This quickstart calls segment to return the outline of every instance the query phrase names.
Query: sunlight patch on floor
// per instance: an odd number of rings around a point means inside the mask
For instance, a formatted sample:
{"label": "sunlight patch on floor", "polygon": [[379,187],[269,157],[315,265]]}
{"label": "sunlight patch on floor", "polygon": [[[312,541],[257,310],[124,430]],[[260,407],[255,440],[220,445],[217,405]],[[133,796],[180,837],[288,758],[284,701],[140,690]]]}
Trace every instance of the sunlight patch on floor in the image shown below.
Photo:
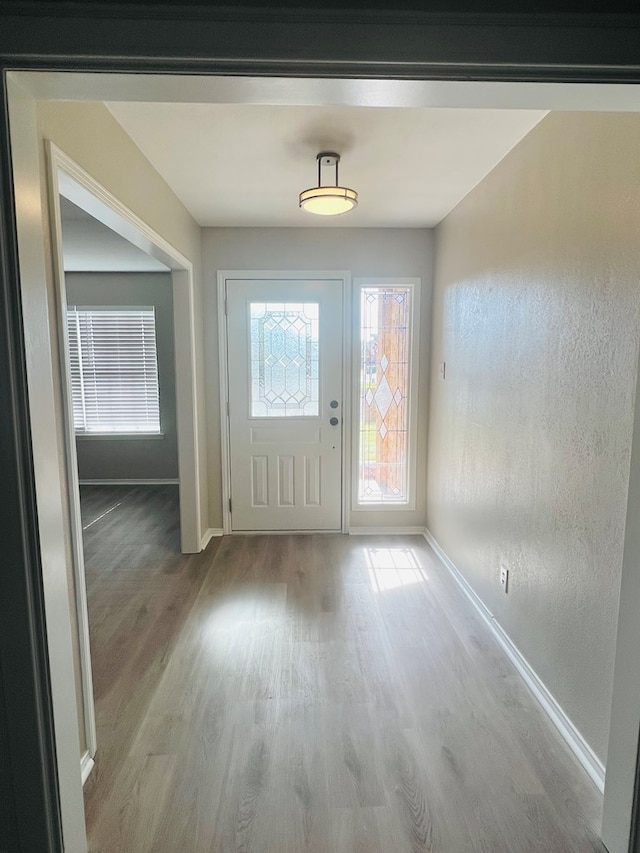
{"label": "sunlight patch on floor", "polygon": [[407,586],[424,583],[427,579],[427,575],[420,565],[413,550],[409,548],[364,548],[364,554],[370,580],[373,590],[378,593]]}

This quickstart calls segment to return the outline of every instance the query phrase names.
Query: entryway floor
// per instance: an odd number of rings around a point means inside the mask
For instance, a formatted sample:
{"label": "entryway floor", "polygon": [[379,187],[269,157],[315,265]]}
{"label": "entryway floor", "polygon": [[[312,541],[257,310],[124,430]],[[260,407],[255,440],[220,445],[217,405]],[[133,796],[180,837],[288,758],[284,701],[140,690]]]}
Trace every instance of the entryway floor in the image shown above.
{"label": "entryway floor", "polygon": [[603,801],[475,612],[422,537],[316,535],[232,536],[214,540],[200,556],[179,555],[177,487],[141,487],[116,489],[82,488],[89,603],[99,745],[96,766],[85,788],[89,845],[92,853],[303,853],[421,853],[426,850],[447,853],[605,853],[597,837]]}

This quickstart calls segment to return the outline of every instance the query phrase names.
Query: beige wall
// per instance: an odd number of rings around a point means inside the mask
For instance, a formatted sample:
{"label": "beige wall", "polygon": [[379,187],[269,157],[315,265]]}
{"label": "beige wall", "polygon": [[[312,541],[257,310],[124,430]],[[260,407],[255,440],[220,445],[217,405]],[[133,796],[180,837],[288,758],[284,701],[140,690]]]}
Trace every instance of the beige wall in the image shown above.
{"label": "beige wall", "polygon": [[[493,613],[601,759],[606,760],[639,336],[640,286],[640,160],[637,147],[640,115],[560,113],[547,116],[437,228],[436,239],[427,518],[431,532]],[[510,569],[510,594],[503,595],[497,578],[501,563]],[[438,379],[438,362],[446,361],[446,380]]]}
{"label": "beige wall", "polygon": [[100,103],[47,101],[38,103],[38,125],[41,138],[50,139],[144,221],[199,267],[200,258],[200,228],[185,207],[104,105]]}
{"label": "beige wall", "polygon": [[[432,267],[432,232],[421,229],[285,228],[210,228],[203,231],[203,263],[205,279],[204,315],[205,319],[205,358],[207,366],[207,453],[209,461],[209,494],[211,527],[222,527],[221,494],[219,395],[216,276],[218,270],[349,270],[354,277],[419,277],[422,281],[420,364],[426,366],[428,358]],[[418,485],[416,511],[370,512],[351,513],[352,526],[378,526],[382,525],[423,526],[425,517],[425,485],[422,480]],[[428,373],[425,368],[420,376],[419,419],[426,423]],[[419,435],[417,454],[419,471],[424,471],[426,464],[426,430]]]}

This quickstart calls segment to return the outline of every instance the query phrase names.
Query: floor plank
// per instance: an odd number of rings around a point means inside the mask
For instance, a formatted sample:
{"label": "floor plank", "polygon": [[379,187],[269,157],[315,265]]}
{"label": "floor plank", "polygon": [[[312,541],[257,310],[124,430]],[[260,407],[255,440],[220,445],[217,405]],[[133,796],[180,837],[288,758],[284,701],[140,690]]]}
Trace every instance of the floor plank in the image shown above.
{"label": "floor plank", "polygon": [[224,537],[195,558],[178,555],[177,495],[168,488],[136,488],[105,495],[98,490],[83,495],[91,633],[96,686],[99,747],[96,769],[85,789],[91,853],[188,853],[437,853],[605,853],[597,835],[603,801],[509,662],[426,543],[419,537],[313,535]]}

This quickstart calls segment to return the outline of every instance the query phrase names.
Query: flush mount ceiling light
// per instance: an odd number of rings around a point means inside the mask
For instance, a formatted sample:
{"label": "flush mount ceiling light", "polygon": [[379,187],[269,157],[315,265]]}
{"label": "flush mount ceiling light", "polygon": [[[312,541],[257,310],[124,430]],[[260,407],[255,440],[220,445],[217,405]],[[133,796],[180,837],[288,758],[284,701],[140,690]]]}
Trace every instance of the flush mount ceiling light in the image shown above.
{"label": "flush mount ceiling light", "polygon": [[[352,189],[339,186],[338,173],[338,166],[340,159],[340,155],[333,152],[321,152],[317,155],[318,171],[318,186],[300,192],[299,201],[299,206],[308,212],[321,215],[336,215],[349,211],[358,205],[358,193]],[[335,183],[327,185],[322,183],[322,167],[330,168],[335,167]]]}

